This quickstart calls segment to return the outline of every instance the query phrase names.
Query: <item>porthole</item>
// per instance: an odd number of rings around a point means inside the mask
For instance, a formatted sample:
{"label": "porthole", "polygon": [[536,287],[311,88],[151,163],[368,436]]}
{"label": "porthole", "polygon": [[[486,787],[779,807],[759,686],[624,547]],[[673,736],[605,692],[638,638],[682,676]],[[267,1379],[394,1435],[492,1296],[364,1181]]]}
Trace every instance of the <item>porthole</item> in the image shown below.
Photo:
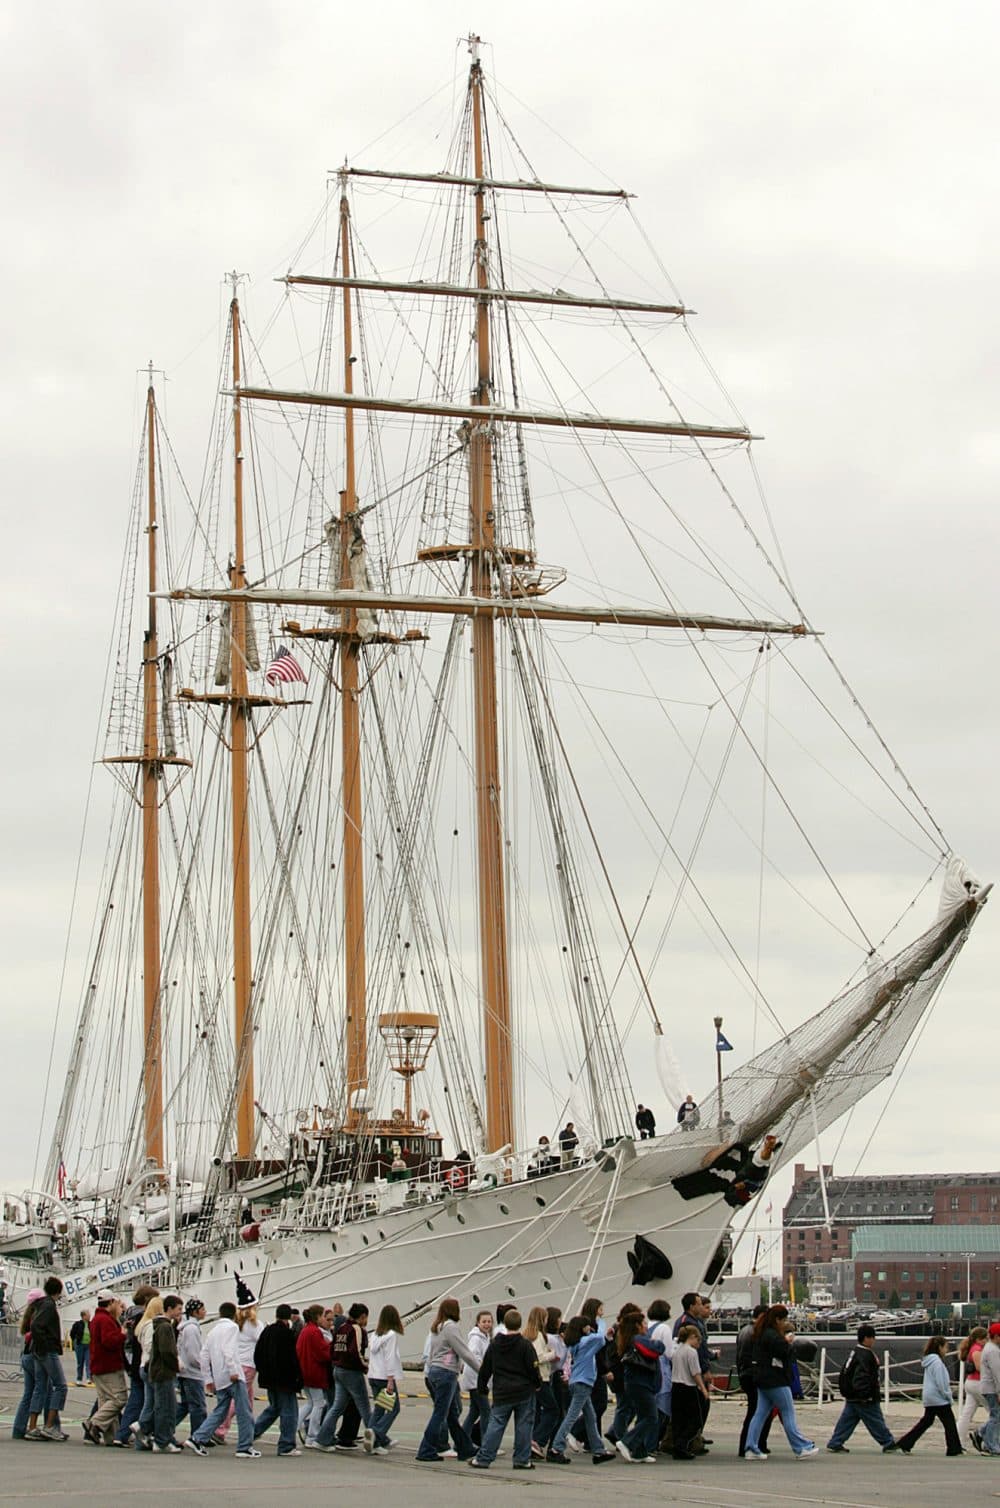
{"label": "porthole", "polygon": [[535,1200],[536,1204],[541,1208],[546,1207],[546,1200],[541,1196],[536,1195]]}
{"label": "porthole", "polygon": [[379,1230],[378,1233],[380,1240],[384,1241],[386,1238],[385,1232],[383,1230]]}
{"label": "porthole", "polygon": [[303,1248],[303,1253],[304,1257],[308,1258],[309,1256],[309,1252],[308,1248]]}
{"label": "porthole", "polygon": [[214,1276],[214,1265],[210,1265],[210,1276]]}
{"label": "porthole", "polygon": [[460,1212],[456,1212],[457,1222],[464,1225],[466,1222],[464,1215]]}
{"label": "porthole", "polygon": [[369,1240],[368,1236],[362,1233],[362,1237],[361,1237],[363,1245],[366,1247],[369,1245]]}
{"label": "porthole", "polygon": [[431,1220],[427,1220],[425,1223],[428,1230],[433,1231],[434,1228]]}
{"label": "porthole", "polygon": [[547,1291],[551,1291],[552,1286],[550,1281],[546,1279],[542,1279],[542,1284],[543,1288]]}
{"label": "porthole", "polygon": [[589,1276],[585,1271],[582,1275],[582,1282],[586,1283],[590,1281]]}
{"label": "porthole", "polygon": [[223,1269],[225,1273],[228,1273],[229,1269],[228,1268],[228,1264],[223,1263]]}
{"label": "porthole", "polygon": [[510,1212],[508,1206],[500,1202],[499,1207],[500,1212],[505,1216],[508,1216]]}
{"label": "porthole", "polygon": [[478,1294],[472,1292],[471,1297],[473,1302],[478,1304],[480,1302],[480,1298]]}
{"label": "porthole", "polygon": [[508,1287],[507,1290],[509,1297],[513,1298],[516,1296],[515,1291],[512,1287]]}
{"label": "porthole", "polygon": [[335,1254],[337,1250],[337,1246],[335,1241],[331,1241],[331,1251]]}

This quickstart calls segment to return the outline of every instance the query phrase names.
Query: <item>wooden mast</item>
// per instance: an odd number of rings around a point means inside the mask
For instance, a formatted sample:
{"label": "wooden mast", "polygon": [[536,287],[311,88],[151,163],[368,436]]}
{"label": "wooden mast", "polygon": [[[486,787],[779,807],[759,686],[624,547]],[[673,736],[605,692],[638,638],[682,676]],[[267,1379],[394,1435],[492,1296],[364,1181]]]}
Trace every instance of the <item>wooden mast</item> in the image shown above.
{"label": "wooden mast", "polygon": [[144,1145],[146,1162],[162,1169],[164,1160],[161,998],[161,943],[159,873],[159,787],[162,772],[158,728],[159,707],[158,686],[157,571],[156,416],[155,396],[151,365],[146,408],[147,448],[147,543],[148,613],[143,662],[143,699],[144,721],[142,767],[143,1002],[143,1033]]}
{"label": "wooden mast", "polygon": [[[234,1010],[236,1064],[236,1154],[241,1160],[252,1157],[254,1137],[254,1087],[250,897],[250,867],[248,791],[247,603],[234,600],[231,604],[230,633],[230,712],[233,890]],[[246,587],[243,491],[242,415],[239,388],[241,377],[240,318],[236,273],[232,274],[233,294],[230,308],[234,396],[233,417],[234,466],[234,552],[230,568],[230,581],[234,590]]]}
{"label": "wooden mast", "polygon": [[[497,719],[494,618],[485,614],[472,619],[472,642],[474,673],[475,764],[478,853],[478,886],[481,984],[483,997],[486,1088],[486,1131],[488,1152],[514,1143],[513,1073],[503,837]],[[491,425],[485,417],[471,423],[469,483],[471,538],[471,593],[487,599],[493,595],[494,512]],[[478,182],[474,197],[476,283],[480,292],[488,287],[482,108],[482,76],[477,39],[469,39],[473,58],[470,73],[473,131],[474,173]],[[489,408],[492,400],[489,299],[482,295],[477,302],[476,329],[477,382],[472,405]]]}
{"label": "wooden mast", "polygon": [[[366,977],[360,717],[358,692],[360,644],[357,629],[357,610],[349,607],[342,612],[340,646],[343,857],[342,875],[344,922],[346,1037],[346,1127],[355,1129],[364,1119],[355,1106],[355,1097],[368,1086],[366,998]],[[349,406],[345,411],[345,486],[340,495],[340,586],[345,590],[354,585],[351,569],[351,547],[357,512],[354,413]],[[349,285],[343,291],[344,392],[353,394],[353,367],[352,294]],[[350,208],[346,190],[346,173],[340,173],[340,213],[341,262],[344,278],[351,277]]]}

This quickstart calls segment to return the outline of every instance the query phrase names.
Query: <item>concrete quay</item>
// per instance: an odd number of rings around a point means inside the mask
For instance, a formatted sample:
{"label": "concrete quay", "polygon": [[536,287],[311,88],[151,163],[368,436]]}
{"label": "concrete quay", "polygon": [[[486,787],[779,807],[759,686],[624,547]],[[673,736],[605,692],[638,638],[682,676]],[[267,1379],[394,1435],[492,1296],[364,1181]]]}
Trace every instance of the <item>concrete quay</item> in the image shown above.
{"label": "concrete quay", "polygon": [[[394,1432],[399,1447],[387,1458],[308,1452],[297,1458],[276,1458],[276,1430],[261,1439],[262,1460],[237,1461],[231,1449],[217,1449],[204,1459],[186,1451],[175,1457],[85,1446],[79,1424],[92,1405],[93,1391],[71,1387],[63,1423],[71,1438],[63,1444],[12,1441],[9,1430],[19,1389],[0,1383],[0,1492],[5,1506],[46,1502],[83,1507],[175,1500],[194,1506],[232,1501],[269,1508],[328,1508],[333,1493],[341,1501],[405,1503],[408,1508],[465,1508],[470,1502],[493,1508],[518,1502],[600,1508],[624,1493],[633,1504],[704,1504],[711,1508],[809,1508],[939,1508],[944,1501],[1000,1501],[1000,1459],[976,1455],[947,1459],[942,1431],[936,1425],[909,1457],[883,1454],[860,1428],[850,1442],[850,1454],[796,1461],[776,1424],[772,1428],[772,1456],[764,1463],[746,1463],[735,1456],[743,1405],[735,1400],[713,1402],[709,1432],[714,1442],[708,1455],[688,1464],[660,1457],[655,1465],[627,1465],[619,1460],[596,1468],[587,1455],[577,1456],[570,1467],[540,1464],[533,1473],[511,1471],[509,1431],[506,1452],[487,1473],[454,1461],[417,1465],[413,1456],[430,1408],[425,1396],[407,1397]],[[804,1432],[822,1447],[831,1434],[840,1407],[800,1406],[798,1417]],[[889,1427],[898,1435],[920,1414],[915,1404],[889,1410]]]}

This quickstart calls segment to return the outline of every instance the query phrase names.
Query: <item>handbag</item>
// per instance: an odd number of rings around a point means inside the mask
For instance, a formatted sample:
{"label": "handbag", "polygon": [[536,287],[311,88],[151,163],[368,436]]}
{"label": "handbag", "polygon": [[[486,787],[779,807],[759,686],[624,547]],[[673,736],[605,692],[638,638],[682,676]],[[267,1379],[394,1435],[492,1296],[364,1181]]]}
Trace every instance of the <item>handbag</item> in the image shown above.
{"label": "handbag", "polygon": [[396,1394],[383,1387],[375,1396],[373,1401],[375,1406],[387,1412],[392,1412],[396,1401]]}

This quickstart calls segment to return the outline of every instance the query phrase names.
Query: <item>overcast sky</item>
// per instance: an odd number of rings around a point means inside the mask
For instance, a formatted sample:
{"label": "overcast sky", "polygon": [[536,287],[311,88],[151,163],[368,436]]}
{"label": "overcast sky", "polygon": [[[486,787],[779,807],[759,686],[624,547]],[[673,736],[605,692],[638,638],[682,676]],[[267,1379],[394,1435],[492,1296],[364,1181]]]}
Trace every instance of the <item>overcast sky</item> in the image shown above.
{"label": "overcast sky", "polygon": [[[639,194],[639,211],[687,301],[699,310],[698,335],[753,428],[768,437],[756,455],[800,595],[951,841],[985,879],[997,874],[997,495],[1000,470],[996,261],[1000,230],[996,73],[1000,15],[994,4],[802,3],[524,3],[474,10],[447,0],[382,0],[374,7],[222,1],[154,8],[101,0],[86,8],[58,2],[41,7],[7,5],[0,13],[3,190],[2,425],[5,826],[2,915],[4,1092],[0,1099],[0,1186],[21,1187],[30,1174],[49,1051],[124,519],[134,466],[145,361],[167,371],[167,412],[196,413],[184,385],[196,385],[206,424],[218,345],[222,274],[233,265],[263,285],[286,261],[321,200],[327,170],[364,147],[467,65],[457,38],[475,28],[489,41],[485,66],[611,178]],[[991,1168],[1000,1128],[992,1077],[1000,954],[995,903],[965,953],[870,1146],[871,1119],[845,1140],[837,1171]],[[70,981],[54,1055],[61,1066],[75,1007],[77,981]],[[414,168],[436,165],[424,142]],[[187,448],[198,459],[204,428]]]}

